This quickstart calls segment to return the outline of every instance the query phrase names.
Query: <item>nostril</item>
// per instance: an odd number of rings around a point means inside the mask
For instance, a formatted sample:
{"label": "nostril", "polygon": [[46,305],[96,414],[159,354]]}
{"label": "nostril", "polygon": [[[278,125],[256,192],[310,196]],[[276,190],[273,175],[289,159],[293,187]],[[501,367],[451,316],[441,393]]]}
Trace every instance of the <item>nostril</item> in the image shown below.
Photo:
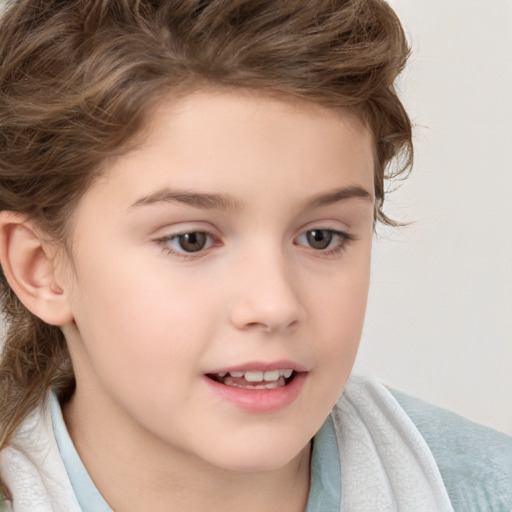
{"label": "nostril", "polygon": [[288,324],[285,322],[266,323],[264,322],[250,322],[243,327],[248,330],[260,330],[263,332],[270,334],[283,330],[287,330],[292,328],[299,324],[298,320],[294,320]]}

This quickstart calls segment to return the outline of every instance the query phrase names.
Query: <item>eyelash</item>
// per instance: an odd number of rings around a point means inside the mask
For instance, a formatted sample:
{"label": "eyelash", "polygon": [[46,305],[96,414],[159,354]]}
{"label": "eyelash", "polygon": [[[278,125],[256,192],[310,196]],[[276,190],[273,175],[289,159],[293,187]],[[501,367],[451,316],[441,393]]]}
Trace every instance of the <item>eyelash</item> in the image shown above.
{"label": "eyelash", "polygon": [[[156,239],[155,241],[161,248],[164,253],[181,258],[190,260],[202,257],[207,250],[220,244],[210,233],[203,231],[186,231]],[[346,249],[349,243],[357,239],[355,236],[346,232],[325,228],[312,228],[302,233],[294,239],[295,244],[296,245],[301,245],[323,257],[327,257],[337,255]],[[208,247],[198,249],[197,251],[179,251],[172,248],[171,244],[174,240],[178,240],[187,235],[204,235],[209,241]],[[295,241],[301,237],[306,237],[315,232],[329,233],[335,243],[333,247],[322,249],[318,249],[304,244],[300,244]],[[331,245],[331,240],[328,244]]]}

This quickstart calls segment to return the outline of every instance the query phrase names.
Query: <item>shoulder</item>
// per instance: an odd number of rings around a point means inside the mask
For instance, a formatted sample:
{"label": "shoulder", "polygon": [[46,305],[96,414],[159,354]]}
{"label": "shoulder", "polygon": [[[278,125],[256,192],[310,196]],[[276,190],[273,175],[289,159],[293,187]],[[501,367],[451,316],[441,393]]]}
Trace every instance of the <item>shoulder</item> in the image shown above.
{"label": "shoulder", "polygon": [[508,512],[512,511],[512,437],[487,427],[472,422],[454,413],[394,390],[389,390],[418,429],[428,445],[435,459],[455,510],[467,512],[484,510]]}

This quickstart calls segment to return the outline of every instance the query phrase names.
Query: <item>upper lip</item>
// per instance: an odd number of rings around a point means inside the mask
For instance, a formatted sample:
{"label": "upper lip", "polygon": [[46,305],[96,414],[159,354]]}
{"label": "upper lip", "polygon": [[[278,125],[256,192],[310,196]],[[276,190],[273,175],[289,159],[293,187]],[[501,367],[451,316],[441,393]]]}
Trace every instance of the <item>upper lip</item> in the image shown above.
{"label": "upper lip", "polygon": [[228,373],[235,372],[258,371],[267,371],[278,370],[291,369],[298,373],[307,371],[306,367],[296,362],[283,360],[284,361],[264,362],[254,361],[227,367],[221,367],[207,372],[207,374]]}

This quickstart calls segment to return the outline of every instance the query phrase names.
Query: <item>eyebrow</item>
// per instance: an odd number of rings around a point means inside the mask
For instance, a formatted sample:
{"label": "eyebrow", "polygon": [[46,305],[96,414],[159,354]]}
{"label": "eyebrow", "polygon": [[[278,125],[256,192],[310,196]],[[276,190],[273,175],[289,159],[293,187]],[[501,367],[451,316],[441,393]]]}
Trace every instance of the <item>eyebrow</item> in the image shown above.
{"label": "eyebrow", "polygon": [[[150,205],[158,203],[181,203],[190,206],[202,209],[235,210],[241,210],[241,204],[234,198],[228,195],[213,193],[201,193],[184,190],[177,190],[168,188],[164,188],[141,198],[131,205],[131,208]],[[326,206],[353,198],[361,198],[373,202],[374,198],[373,195],[362,187],[356,185],[338,189],[325,193],[320,194],[315,196],[306,203],[306,207],[311,208]]]}
{"label": "eyebrow", "polygon": [[327,193],[323,193],[315,196],[310,200],[308,201],[307,206],[311,208],[326,206],[349,199],[356,198],[361,198],[369,201],[373,203],[374,201],[374,196],[368,191],[360,186],[354,185],[347,187],[341,188]]}
{"label": "eyebrow", "polygon": [[143,197],[132,204],[130,208],[134,207],[150,205],[161,202],[168,203],[180,203],[202,209],[235,210],[240,209],[240,203],[233,198],[223,194],[200,193],[184,190],[177,190],[166,188]]}

